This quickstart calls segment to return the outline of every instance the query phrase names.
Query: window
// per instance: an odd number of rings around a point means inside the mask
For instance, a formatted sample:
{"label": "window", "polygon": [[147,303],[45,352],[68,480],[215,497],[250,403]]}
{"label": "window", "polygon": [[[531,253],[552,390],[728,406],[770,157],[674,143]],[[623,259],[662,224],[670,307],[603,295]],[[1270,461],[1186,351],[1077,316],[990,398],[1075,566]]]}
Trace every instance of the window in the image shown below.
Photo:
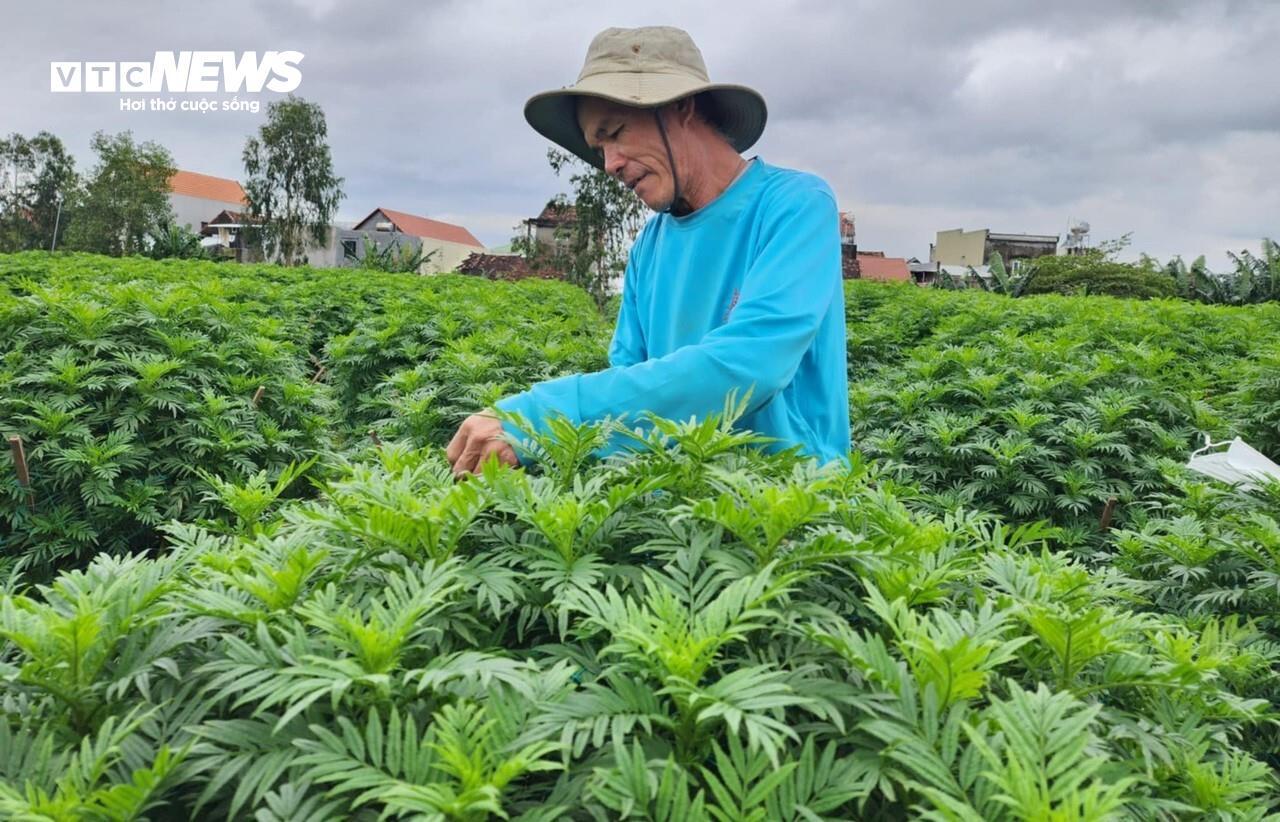
{"label": "window", "polygon": [[344,261],[348,259],[357,257],[357,242],[353,239],[345,239],[341,241]]}

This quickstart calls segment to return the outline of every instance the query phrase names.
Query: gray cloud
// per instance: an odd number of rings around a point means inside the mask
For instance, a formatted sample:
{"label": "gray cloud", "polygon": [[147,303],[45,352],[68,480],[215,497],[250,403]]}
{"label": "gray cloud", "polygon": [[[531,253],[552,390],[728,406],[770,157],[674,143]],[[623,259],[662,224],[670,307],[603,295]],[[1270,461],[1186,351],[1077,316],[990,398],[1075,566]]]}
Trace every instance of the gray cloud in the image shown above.
{"label": "gray cloud", "polygon": [[1207,254],[1212,265],[1226,266],[1226,254],[1280,233],[1280,96],[1279,5],[1263,2],[1099,2],[1032,4],[986,0],[961,4],[826,1],[645,4],[470,2],[340,4],[334,0],[257,3],[232,0],[217,5],[146,2],[125,7],[95,3],[51,2],[8,10],[7,50],[0,57],[0,132],[53,130],[87,165],[91,133],[127,129],[168,146],[181,167],[238,178],[243,141],[263,115],[119,112],[117,95],[61,95],[48,92],[48,61],[147,59],[157,49],[301,50],[306,54],[300,95],[325,106],[337,171],[347,179],[342,217],[355,219],[378,204],[463,223],[490,245],[507,241],[513,225],[562,188],[544,163],[545,142],[522,121],[522,103],[529,94],[573,81],[591,35],[609,25],[675,24],[692,32],[714,77],[757,86],[770,102],[770,125],[756,151],[771,162],[811,170],[826,178],[858,220],[860,245],[923,258],[935,231],[955,227],[1061,233],[1071,218],[1089,218],[1099,238],[1134,232],[1133,250],[1164,256]]}

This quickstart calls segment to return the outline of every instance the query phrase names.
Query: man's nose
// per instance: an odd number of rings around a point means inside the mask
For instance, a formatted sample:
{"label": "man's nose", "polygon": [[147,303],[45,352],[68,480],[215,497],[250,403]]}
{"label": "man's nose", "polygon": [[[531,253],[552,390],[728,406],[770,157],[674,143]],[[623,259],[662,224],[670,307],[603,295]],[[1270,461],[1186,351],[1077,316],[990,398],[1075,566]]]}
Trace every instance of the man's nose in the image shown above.
{"label": "man's nose", "polygon": [[604,170],[609,174],[615,178],[619,176],[626,162],[625,156],[615,148],[607,145],[604,148]]}

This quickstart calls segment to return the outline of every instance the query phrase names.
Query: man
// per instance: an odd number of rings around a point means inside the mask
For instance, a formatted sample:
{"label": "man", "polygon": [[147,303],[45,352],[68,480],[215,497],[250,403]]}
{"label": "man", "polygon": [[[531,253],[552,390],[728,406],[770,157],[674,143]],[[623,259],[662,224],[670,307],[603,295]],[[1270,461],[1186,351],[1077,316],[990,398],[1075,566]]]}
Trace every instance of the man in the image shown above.
{"label": "man", "polygon": [[[577,423],[624,415],[633,426],[645,410],[678,421],[722,411],[727,392],[750,393],[748,408],[736,425],[776,438],[776,449],[797,445],[821,462],[848,459],[849,432],[844,309],[836,201],[829,187],[817,177],[740,156],[761,136],[766,118],[766,106],[758,92],[744,86],[710,83],[701,54],[687,33],[670,27],[603,30],[592,42],[576,85],[534,96],[524,107],[527,121],[544,136],[625,183],[655,212],[633,244],[624,276],[622,303],[605,371],[555,378],[496,403],[497,408],[521,413],[540,431],[548,417],[561,414]],[[519,463],[503,432],[519,439],[521,433],[486,412],[466,419],[446,450],[456,475],[474,471],[492,454],[512,466]]]}

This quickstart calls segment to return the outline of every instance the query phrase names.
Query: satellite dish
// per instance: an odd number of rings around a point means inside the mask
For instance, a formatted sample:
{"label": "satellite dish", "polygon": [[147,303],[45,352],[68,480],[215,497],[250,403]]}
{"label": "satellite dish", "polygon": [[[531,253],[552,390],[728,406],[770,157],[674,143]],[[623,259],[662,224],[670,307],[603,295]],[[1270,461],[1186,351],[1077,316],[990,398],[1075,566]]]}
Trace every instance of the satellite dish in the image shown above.
{"label": "satellite dish", "polygon": [[1069,226],[1068,235],[1063,242],[1063,249],[1066,254],[1076,254],[1083,253],[1088,245],[1087,237],[1091,227],[1086,220],[1068,220]]}

